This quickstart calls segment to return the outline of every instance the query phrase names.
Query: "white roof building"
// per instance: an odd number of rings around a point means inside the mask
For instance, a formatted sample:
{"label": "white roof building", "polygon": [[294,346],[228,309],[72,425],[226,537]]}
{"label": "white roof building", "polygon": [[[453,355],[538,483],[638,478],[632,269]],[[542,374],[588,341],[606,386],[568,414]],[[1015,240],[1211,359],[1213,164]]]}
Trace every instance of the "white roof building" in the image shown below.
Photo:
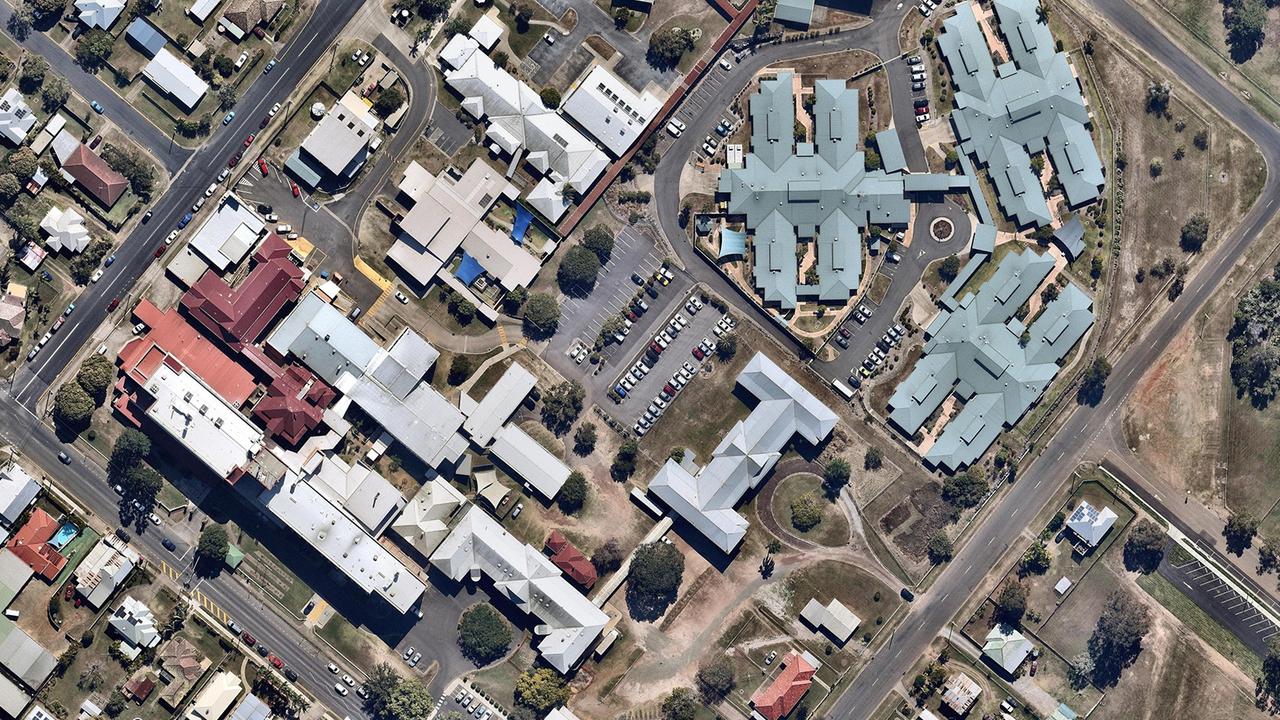
{"label": "white roof building", "polygon": [[375,537],[380,536],[388,524],[404,504],[404,499],[398,490],[374,469],[357,464],[349,465],[338,456],[325,453],[315,453],[304,465],[304,479],[319,491],[334,505],[341,507],[367,531]]}
{"label": "white roof building", "polygon": [[1097,547],[1117,519],[1117,515],[1108,506],[1099,510],[1083,499],[1080,504],[1072,513],[1067,521],[1067,526],[1090,547]]}
{"label": "white roof building", "polygon": [[603,66],[597,65],[570,93],[561,106],[562,111],[590,133],[615,157],[620,157],[630,148],[662,107],[663,100],[649,92],[637,93],[629,85]]}
{"label": "white roof building", "polygon": [[240,263],[257,244],[266,227],[263,220],[246,205],[233,193],[227,193],[214,213],[210,215],[190,239],[189,245],[208,261],[210,266],[222,273],[229,267]]}
{"label": "white roof building", "polygon": [[141,560],[137,552],[127,547],[118,547],[108,538],[102,538],[91,550],[76,570],[77,591],[88,603],[94,609],[101,607],[124,581]]}
{"label": "white roof building", "polygon": [[0,135],[14,145],[19,145],[24,142],[28,133],[36,123],[37,118],[19,91],[13,87],[6,89],[0,99]]}
{"label": "white roof building", "polygon": [[79,21],[91,28],[99,28],[108,31],[122,12],[125,6],[125,0],[76,0],[75,6],[79,13]]}
{"label": "white roof building", "polygon": [[345,576],[366,593],[380,596],[401,613],[406,613],[423,594],[425,586],[414,573],[355,522],[340,510],[312,485],[296,477],[287,477],[274,487],[264,492],[261,497],[267,508],[280,520],[342,572]]}
{"label": "white roof building", "polygon": [[344,178],[352,178],[367,160],[371,143],[377,136],[379,121],[369,110],[369,106],[353,91],[348,91],[339,101],[332,106],[303,142],[301,149],[329,173]]}
{"label": "white roof building", "polygon": [[554,498],[571,473],[571,469],[513,422],[499,430],[489,451],[490,455],[505,465],[520,479],[526,482],[547,499]]}
{"label": "white roof building", "polygon": [[473,505],[431,556],[431,563],[452,580],[459,581],[468,576],[476,580],[481,573],[490,578],[497,592],[540,621],[533,632],[538,636],[537,649],[544,659],[561,673],[568,673],[586,653],[608,622],[608,616],[573,587],[557,567],[536,548],[520,542],[481,509]]}
{"label": "white roof building", "polygon": [[160,90],[178,102],[180,106],[189,111],[194,109],[208,91],[208,84],[188,65],[166,48],[160,48],[143,70],[143,75]]}
{"label": "white roof building", "polygon": [[0,525],[9,526],[18,520],[22,514],[31,504],[39,493],[40,487],[37,481],[22,468],[13,462],[0,470]]}
{"label": "white roof building", "polygon": [[177,370],[161,362],[146,381],[145,389],[153,400],[145,411],[147,417],[169,434],[221,478],[225,479],[256,455],[261,448],[264,437],[263,432],[246,417],[187,369]]}
{"label": "white roof building", "polygon": [[568,707],[563,706],[552,709],[543,720],[579,720],[578,716],[571,711]]}
{"label": "white roof building", "polygon": [[425,556],[429,557],[449,532],[448,521],[466,502],[466,498],[447,481],[441,477],[437,476],[426,481],[419,491],[392,525],[392,530]]}
{"label": "white roof building", "polygon": [[999,624],[992,628],[986,637],[983,649],[984,655],[1007,673],[1013,675],[1033,649],[1031,642],[1016,629],[1007,625]]}
{"label": "white roof building", "polygon": [[242,688],[241,681],[235,673],[220,670],[205,686],[192,702],[184,716],[184,720],[219,720],[229,709],[239,696]]}
{"label": "white roof building", "polygon": [[82,215],[72,208],[61,209],[51,206],[39,224],[41,228],[47,235],[46,245],[55,252],[65,251],[69,253],[79,253],[85,250],[90,240],[90,235]]}
{"label": "white roof building", "polygon": [[56,658],[45,648],[9,619],[5,618],[0,621],[0,663],[29,689],[35,691],[42,685],[52,672],[56,664]]}
{"label": "white roof building", "polygon": [[468,32],[469,36],[477,42],[480,47],[484,48],[487,53],[500,41],[504,30],[503,26],[489,15],[485,14],[480,16]]}
{"label": "white roof building", "polygon": [[155,618],[150,608],[140,601],[131,596],[126,596],[121,605],[111,616],[108,622],[110,627],[121,637],[120,649],[123,654],[131,659],[137,657],[143,649],[156,646],[160,640],[160,635],[155,623]]}
{"label": "white roof building", "polygon": [[825,629],[834,639],[843,644],[848,640],[860,625],[860,619],[844,605],[834,598],[825,606],[818,602],[817,598],[811,598],[801,613],[801,618],[816,628]]}
{"label": "white roof building", "polygon": [[733,509],[744,495],[759,484],[781,456],[781,451],[796,433],[813,445],[828,437],[836,423],[838,416],[763,353],[757,353],[738,376],[737,384],[760,400],[751,414],[732,428],[716,449],[710,462],[693,475],[670,458],[649,483],[648,489],[725,553],[733,552],[744,536],[749,523]]}
{"label": "white roof building", "polygon": [[468,404],[473,402],[469,396],[463,395],[463,408],[468,415],[463,425],[472,442],[481,448],[487,447],[501,427],[512,415],[536,385],[536,379],[531,372],[518,362],[512,362],[498,381],[479,403],[469,408]]}
{"label": "white roof building", "polygon": [[[539,185],[560,189],[567,183],[584,195],[609,165],[608,157],[590,140],[554,111],[544,105],[537,91],[494,64],[472,37],[456,34],[441,53],[446,83],[462,97],[462,107],[472,116],[487,123],[486,135],[490,143],[503,154],[512,158],[520,158],[545,179]],[[529,197],[531,204],[553,221],[558,220],[568,206],[560,202],[551,202],[552,193],[545,188]]]}
{"label": "white roof building", "polygon": [[195,0],[189,8],[187,12],[199,22],[203,23],[209,16],[224,0]]}

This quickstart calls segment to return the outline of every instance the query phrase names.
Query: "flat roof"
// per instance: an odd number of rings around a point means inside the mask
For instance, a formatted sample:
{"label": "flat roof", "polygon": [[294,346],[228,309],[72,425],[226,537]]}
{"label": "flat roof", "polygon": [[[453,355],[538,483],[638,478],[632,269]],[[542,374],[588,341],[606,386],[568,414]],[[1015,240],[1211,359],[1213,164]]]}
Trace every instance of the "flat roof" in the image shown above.
{"label": "flat roof", "polygon": [[145,387],[154,400],[145,412],[147,416],[182,444],[208,467],[221,477],[226,478],[254,456],[261,446],[264,434],[250,420],[229,404],[186,369],[176,370],[167,364],[161,364],[148,380]]}
{"label": "flat roof", "polygon": [[206,219],[189,241],[189,245],[209,261],[210,265],[220,271],[225,271],[229,266],[239,264],[257,244],[265,228],[265,222],[233,193],[228,193],[218,206],[216,211]]}
{"label": "flat roof", "polygon": [[561,106],[561,111],[585,129],[615,157],[620,157],[630,148],[662,107],[662,99],[649,92],[638,92],[606,68],[597,64],[570,93]]}

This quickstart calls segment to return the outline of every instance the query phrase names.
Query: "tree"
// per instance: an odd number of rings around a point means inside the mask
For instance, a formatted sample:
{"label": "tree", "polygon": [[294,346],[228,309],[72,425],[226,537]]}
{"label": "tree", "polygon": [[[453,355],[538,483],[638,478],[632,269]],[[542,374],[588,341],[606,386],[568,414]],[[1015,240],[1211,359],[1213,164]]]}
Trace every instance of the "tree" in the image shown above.
{"label": "tree", "polygon": [[1154,178],[1159,177],[1162,173],[1164,168],[1162,158],[1152,158],[1149,165],[1149,175]]}
{"label": "tree", "polygon": [[0,200],[6,207],[12,204],[17,198],[22,189],[22,187],[17,178],[11,173],[4,173],[0,175]]}
{"label": "tree", "polygon": [[851,468],[849,462],[843,458],[835,458],[827,463],[823,472],[823,485],[825,494],[830,498],[836,498],[848,483],[851,476]]}
{"label": "tree", "polygon": [[988,483],[979,475],[966,471],[947,478],[943,483],[942,498],[957,508],[968,508],[976,506],[986,494],[988,490]]}
{"label": "tree", "polygon": [[523,34],[529,30],[529,23],[533,16],[533,9],[527,2],[516,2],[511,7],[511,11],[514,16],[517,32]]}
{"label": "tree", "polygon": [[1191,217],[1182,227],[1180,235],[1180,246],[1185,252],[1193,253],[1199,252],[1208,238],[1209,222],[1207,215],[1201,211]]}
{"label": "tree", "polygon": [[434,709],[433,699],[428,689],[421,680],[415,677],[407,679],[402,678],[397,685],[394,693],[388,698],[383,717],[387,720],[419,720],[428,716]]}
{"label": "tree", "polygon": [[687,31],[678,27],[672,27],[667,29],[656,32],[650,36],[647,58],[650,64],[659,69],[667,69],[675,67],[680,61],[685,53],[692,51],[694,46],[693,40]]}
{"label": "tree", "polygon": [[1146,607],[1123,590],[1116,590],[1111,594],[1088,642],[1088,653],[1094,665],[1093,680],[1099,687],[1112,685],[1117,681],[1123,668],[1131,664],[1141,650],[1141,641],[1149,629],[1150,617]]}
{"label": "tree", "polygon": [[465,382],[471,375],[474,370],[474,364],[470,356],[464,354],[460,354],[453,357],[447,377],[448,384],[452,386],[458,386]]}
{"label": "tree", "polygon": [[562,435],[567,432],[582,410],[585,390],[578,382],[570,380],[559,383],[543,396],[541,414],[544,425],[557,435]]}
{"label": "tree", "polygon": [[691,690],[684,687],[677,687],[671,691],[663,701],[661,707],[664,720],[694,720],[698,707]]}
{"label": "tree", "polygon": [[1027,587],[1023,583],[1011,578],[1003,584],[994,599],[995,605],[995,611],[994,618],[999,622],[1014,626],[1018,625],[1026,611]]}
{"label": "tree", "polygon": [[707,705],[713,705],[725,699],[736,685],[732,663],[727,657],[721,657],[711,662],[700,666],[696,676],[696,683],[703,702]]}
{"label": "tree", "polygon": [[1235,62],[1242,63],[1252,58],[1264,40],[1267,21],[1267,4],[1262,0],[1241,0],[1229,4],[1226,14],[1227,43],[1230,47],[1230,54]]}
{"label": "tree", "polygon": [[7,171],[12,174],[21,182],[25,182],[33,176],[38,168],[38,159],[29,147],[22,147],[7,154],[5,163]]}
{"label": "tree", "polygon": [[870,446],[864,455],[864,469],[870,471],[876,470],[881,468],[883,464],[883,452],[879,447]]}
{"label": "tree", "polygon": [[445,38],[451,38],[456,35],[464,35],[470,30],[470,25],[464,17],[456,15],[448,20],[444,25],[441,30]]}
{"label": "tree", "polygon": [[573,295],[584,295],[594,286],[600,267],[600,261],[595,253],[580,245],[569,248],[564,257],[557,271],[557,280],[563,292]]}
{"label": "tree", "polygon": [[364,709],[375,718],[385,718],[389,699],[394,695],[401,681],[401,677],[389,663],[381,662],[373,668],[365,682],[364,686],[368,694],[364,701]]}
{"label": "tree", "polygon": [[524,306],[523,325],[525,333],[536,340],[552,336],[558,325],[560,314],[560,309],[558,303],[551,295],[543,293],[533,293]]}
{"label": "tree", "polygon": [[495,609],[490,604],[482,603],[471,607],[462,613],[458,626],[458,642],[465,656],[478,666],[489,664],[504,656],[508,650],[512,639],[511,629]]}
{"label": "tree", "polygon": [[953,557],[953,548],[952,541],[943,529],[938,529],[931,537],[927,546],[927,554],[931,563],[935,564],[940,564],[949,560]]}
{"label": "tree", "polygon": [[195,554],[197,562],[208,562],[212,567],[216,567],[224,561],[229,548],[228,536],[224,526],[216,523],[211,523],[201,532]]}
{"label": "tree", "polygon": [[1264,543],[1259,549],[1259,553],[1258,566],[1256,572],[1260,575],[1276,571],[1280,566],[1280,553],[1269,543]]}
{"label": "tree", "polygon": [[582,246],[595,253],[601,264],[607,263],[610,258],[614,247],[615,239],[614,235],[606,225],[598,224],[587,230],[583,237]]}
{"label": "tree", "polygon": [[864,151],[864,168],[869,172],[883,169],[883,160],[877,149],[869,147]]}
{"label": "tree", "polygon": [[634,439],[628,439],[622,443],[616,453],[610,468],[611,477],[616,481],[624,481],[634,473],[636,465],[636,456],[638,452],[638,445]]}
{"label": "tree", "polygon": [[70,89],[68,83],[61,76],[56,76],[47,79],[41,90],[42,107],[47,111],[51,113],[66,102],[70,95]]}
{"label": "tree", "polygon": [[1030,546],[1020,561],[1019,568],[1019,574],[1024,576],[1033,574],[1038,575],[1046,573],[1051,565],[1051,559],[1046,544],[1042,541],[1037,541]]}
{"label": "tree", "polygon": [[944,259],[940,264],[938,268],[938,274],[941,280],[948,283],[953,282],[958,275],[961,268],[961,262],[957,256],[953,255]]}
{"label": "tree", "polygon": [[1057,299],[1060,294],[1060,286],[1055,282],[1050,282],[1041,292],[1040,296],[1042,304],[1047,304]]}
{"label": "tree", "polygon": [[235,70],[233,61],[227,55],[219,54],[212,59],[211,64],[213,68],[221,77],[226,78],[230,77]]}
{"label": "tree", "polygon": [[146,465],[139,464],[128,470],[119,482],[123,490],[121,508],[127,510],[129,515],[140,514],[144,511],[149,512],[154,505],[157,496],[163,485],[163,481],[158,472]]}
{"label": "tree", "polygon": [[1267,652],[1262,665],[1262,672],[1256,680],[1255,689],[1255,701],[1258,707],[1264,709],[1273,715],[1280,710],[1280,636],[1272,636],[1267,643]]}
{"label": "tree", "polygon": [[1144,518],[1134,525],[1129,531],[1123,550],[1124,563],[1127,569],[1149,574],[1157,568],[1163,557],[1166,538],[1164,532],[1159,525]]}
{"label": "tree", "polygon": [[630,567],[630,573],[627,585],[627,599],[634,615],[651,619],[658,617],[675,598],[683,576],[684,560],[680,552],[672,545],[660,541],[641,545],[636,549]]}
{"label": "tree", "polygon": [[88,72],[93,73],[105,66],[113,51],[114,39],[108,32],[98,28],[94,28],[81,35],[75,49],[75,57],[79,65]]}
{"label": "tree", "polygon": [[110,167],[126,177],[135,193],[145,197],[149,195],[154,186],[156,172],[155,167],[141,156],[137,151],[111,143],[106,143],[103,148],[102,157]]}
{"label": "tree", "polygon": [[559,107],[561,103],[561,96],[559,91],[553,87],[546,87],[541,90],[539,95],[542,102],[546,107],[553,110]]}
{"label": "tree", "polygon": [[98,403],[102,402],[108,389],[115,377],[115,365],[104,356],[95,354],[83,363],[76,376],[77,383]]}
{"label": "tree", "polygon": [[66,0],[29,0],[30,4],[34,10],[42,15],[56,14],[60,15],[65,10]]}
{"label": "tree", "polygon": [[1085,372],[1077,396],[1077,401],[1081,404],[1096,406],[1104,396],[1106,381],[1112,369],[1110,364],[1103,356],[1097,356]]}
{"label": "tree", "polygon": [[591,563],[600,576],[618,569],[621,565],[624,555],[617,540],[611,538],[597,548],[591,556]]}
{"label": "tree", "polygon": [[57,391],[54,401],[53,416],[56,421],[70,429],[78,432],[87,427],[91,416],[96,406],[93,400],[77,382],[70,381],[63,384]]}
{"label": "tree", "polygon": [[19,6],[11,15],[6,24],[6,28],[11,35],[20,42],[25,40],[30,34],[34,20],[34,15],[30,6],[25,4]]}
{"label": "tree", "polygon": [[1171,93],[1171,85],[1168,81],[1158,82],[1152,81],[1148,83],[1147,92],[1147,102],[1146,106],[1147,112],[1159,115],[1163,114],[1167,111]]}
{"label": "tree", "polygon": [[615,11],[613,16],[615,28],[621,30],[625,28],[629,23],[632,15],[631,11],[626,8],[619,7]]}
{"label": "tree", "polygon": [[1257,532],[1259,521],[1253,516],[1247,512],[1238,513],[1233,511],[1229,516],[1228,520],[1223,529],[1223,536],[1226,541],[1228,551],[1240,556],[1252,545],[1252,541]]}
{"label": "tree", "polygon": [[817,526],[821,522],[823,513],[820,499],[815,491],[808,491],[795,498],[791,503],[791,522],[794,527],[802,532],[806,532]]}
{"label": "tree", "polygon": [[238,100],[235,85],[227,84],[218,89],[217,95],[220,110],[225,110],[234,106]]}
{"label": "tree", "polygon": [[108,701],[103,708],[104,713],[109,717],[114,718],[120,715],[127,706],[127,699],[118,687],[111,691]]}
{"label": "tree", "polygon": [[736,354],[738,346],[738,337],[736,331],[729,331],[722,336],[717,344],[716,351],[717,357],[722,361],[726,361],[732,358]]}
{"label": "tree", "polygon": [[1082,652],[1070,661],[1068,667],[1068,679],[1071,687],[1075,690],[1080,690],[1088,685],[1092,676],[1094,669],[1093,662],[1087,652]]}
{"label": "tree", "polygon": [[570,515],[577,514],[585,504],[588,494],[588,488],[585,476],[579,471],[574,470],[562,486],[556,498],[557,503],[562,512]]}
{"label": "tree", "polygon": [[1201,129],[1194,134],[1193,143],[1196,148],[1201,151],[1207,150],[1209,142],[1209,136],[1206,129]]}
{"label": "tree", "polygon": [[552,668],[542,667],[525,671],[516,679],[515,692],[516,702],[544,714],[567,701],[570,694],[565,682]]}
{"label": "tree", "polygon": [[574,434],[575,452],[580,455],[584,456],[589,454],[594,450],[597,440],[597,428],[595,424],[590,422],[583,422]]}
{"label": "tree", "polygon": [[384,90],[373,104],[372,108],[375,113],[384,118],[391,116],[405,104],[405,98],[403,92],[397,87],[393,86]]}
{"label": "tree", "polygon": [[28,55],[23,62],[19,82],[21,90],[28,93],[38,90],[44,82],[48,68],[47,62],[41,57],[37,55]]}
{"label": "tree", "polygon": [[149,455],[151,448],[151,443],[148,437],[140,431],[130,428],[125,430],[116,440],[113,446],[108,465],[108,478],[114,482],[122,479]]}

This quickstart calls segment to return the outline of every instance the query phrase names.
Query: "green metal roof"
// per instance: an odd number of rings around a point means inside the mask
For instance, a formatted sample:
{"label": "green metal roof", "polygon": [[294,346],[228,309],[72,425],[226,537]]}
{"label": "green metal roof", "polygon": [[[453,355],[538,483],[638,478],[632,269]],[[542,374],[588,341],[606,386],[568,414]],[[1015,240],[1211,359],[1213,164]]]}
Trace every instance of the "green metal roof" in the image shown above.
{"label": "green metal roof", "polygon": [[774,19],[778,21],[807,27],[811,22],[814,5],[814,0],[778,0],[774,14]]}

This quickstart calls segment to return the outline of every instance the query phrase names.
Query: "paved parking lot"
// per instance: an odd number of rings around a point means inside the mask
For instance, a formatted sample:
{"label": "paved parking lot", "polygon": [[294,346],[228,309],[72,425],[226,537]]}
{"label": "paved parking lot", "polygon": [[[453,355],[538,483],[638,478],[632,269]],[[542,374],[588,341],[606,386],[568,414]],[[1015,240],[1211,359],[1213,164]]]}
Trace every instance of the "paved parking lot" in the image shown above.
{"label": "paved parking lot", "polygon": [[438,102],[433,106],[429,126],[426,132],[427,139],[433,143],[447,156],[453,157],[462,146],[473,139],[474,135],[472,130],[463,125],[457,118],[454,112],[443,103]]}
{"label": "paved parking lot", "polygon": [[1213,618],[1231,632],[1247,646],[1261,656],[1266,656],[1268,640],[1280,632],[1277,626],[1231,586],[1225,583],[1199,561],[1193,559],[1180,564],[1174,564],[1167,553],[1157,571]]}
{"label": "paved parking lot", "polygon": [[703,338],[716,339],[712,330],[723,314],[707,304],[695,314],[689,313],[684,306],[689,294],[677,296],[679,303],[673,303],[667,313],[657,316],[657,322],[643,334],[633,331],[624,347],[629,352],[618,354],[621,361],[601,375],[607,379],[606,387],[611,388],[643,357],[649,344],[678,312],[688,320],[688,324],[659,356],[657,362],[620,404],[606,402],[601,405],[626,427],[632,427],[675,372],[687,361],[698,367],[701,363],[692,354],[692,350]]}
{"label": "paved parking lot", "polygon": [[[706,73],[695,89],[687,96],[672,116],[687,124],[692,124],[694,119],[702,114],[710,104],[718,101],[723,87],[730,78],[730,72],[721,67],[717,61]],[[733,62],[733,53],[726,53],[722,56]],[[727,117],[731,113],[727,107],[722,110]]]}

